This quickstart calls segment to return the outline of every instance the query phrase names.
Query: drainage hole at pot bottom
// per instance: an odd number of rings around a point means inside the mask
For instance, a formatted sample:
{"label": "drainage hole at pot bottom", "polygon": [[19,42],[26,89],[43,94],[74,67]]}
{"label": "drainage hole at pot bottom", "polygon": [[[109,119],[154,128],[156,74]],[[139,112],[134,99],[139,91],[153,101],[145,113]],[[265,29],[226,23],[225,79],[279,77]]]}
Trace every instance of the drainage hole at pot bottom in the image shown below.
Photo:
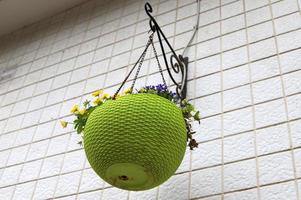
{"label": "drainage hole at pot bottom", "polygon": [[120,180],[126,181],[130,179],[126,176],[124,175],[123,175],[118,177]]}
{"label": "drainage hole at pot bottom", "polygon": [[131,163],[118,163],[112,165],[106,170],[105,177],[107,182],[116,187],[123,189],[130,190],[135,190],[133,191],[147,189],[152,185],[154,181],[153,176],[147,169],[137,164]]}

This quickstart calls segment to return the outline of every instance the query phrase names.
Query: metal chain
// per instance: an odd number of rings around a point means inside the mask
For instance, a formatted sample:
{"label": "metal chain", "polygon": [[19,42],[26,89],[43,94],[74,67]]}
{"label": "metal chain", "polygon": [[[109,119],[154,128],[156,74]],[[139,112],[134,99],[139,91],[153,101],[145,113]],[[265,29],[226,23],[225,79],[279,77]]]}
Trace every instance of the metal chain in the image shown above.
{"label": "metal chain", "polygon": [[115,93],[113,97],[114,100],[128,79],[138,64],[138,67],[133,80],[130,90],[133,91],[134,87],[143,63],[148,49],[151,44],[159,70],[164,85],[167,86],[167,84],[163,74],[163,70],[160,63],[156,49],[154,45],[153,39],[154,35],[155,32],[151,32],[153,33],[149,36],[149,39],[147,43],[145,48],[140,57],[131,70]]}
{"label": "metal chain", "polygon": [[[126,77],[123,81],[120,86],[115,93],[113,97],[113,99],[115,99],[117,95],[128,79],[136,67],[139,62],[139,68],[138,70],[140,71],[141,66],[149,46],[150,46],[151,42],[153,39],[154,31],[149,37],[149,39],[144,50],[139,58]],[[136,71],[136,73],[133,84],[132,85],[131,89],[132,89],[136,79],[137,79],[139,71],[138,74]]]}
{"label": "metal chain", "polygon": [[159,60],[157,52],[155,48],[153,40],[152,39],[151,45],[152,43],[152,46],[155,56],[159,70],[160,73],[163,81],[163,84],[167,87],[166,81],[164,77],[162,68],[160,63]]}
{"label": "metal chain", "polygon": [[147,43],[145,51],[143,52],[138,66],[136,73],[134,78],[130,89],[131,89],[132,92],[134,87],[134,86],[137,79],[142,66],[144,60],[146,55],[147,50],[151,43],[152,45],[153,41],[154,32],[152,32],[152,33],[149,37],[149,39]]}

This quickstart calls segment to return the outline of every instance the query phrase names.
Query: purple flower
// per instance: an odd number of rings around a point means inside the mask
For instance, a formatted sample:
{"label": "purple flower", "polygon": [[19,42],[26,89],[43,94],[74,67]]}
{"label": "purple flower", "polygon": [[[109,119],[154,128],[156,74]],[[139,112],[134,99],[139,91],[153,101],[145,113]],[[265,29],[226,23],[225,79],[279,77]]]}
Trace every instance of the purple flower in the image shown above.
{"label": "purple flower", "polygon": [[156,86],[156,90],[160,93],[167,92],[167,86],[164,84],[160,84]]}
{"label": "purple flower", "polygon": [[150,88],[148,89],[155,90],[156,87],[152,85],[148,87]]}

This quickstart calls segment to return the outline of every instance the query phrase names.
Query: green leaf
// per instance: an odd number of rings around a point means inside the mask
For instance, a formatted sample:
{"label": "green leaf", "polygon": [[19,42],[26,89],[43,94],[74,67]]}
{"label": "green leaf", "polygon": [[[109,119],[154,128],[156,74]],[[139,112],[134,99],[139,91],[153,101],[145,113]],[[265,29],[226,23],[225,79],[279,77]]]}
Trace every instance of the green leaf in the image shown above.
{"label": "green leaf", "polygon": [[200,122],[200,120],[199,111],[197,111],[194,116],[193,116],[196,121]]}
{"label": "green leaf", "polygon": [[90,106],[90,101],[86,100],[85,101],[83,104],[85,108],[88,106]]}

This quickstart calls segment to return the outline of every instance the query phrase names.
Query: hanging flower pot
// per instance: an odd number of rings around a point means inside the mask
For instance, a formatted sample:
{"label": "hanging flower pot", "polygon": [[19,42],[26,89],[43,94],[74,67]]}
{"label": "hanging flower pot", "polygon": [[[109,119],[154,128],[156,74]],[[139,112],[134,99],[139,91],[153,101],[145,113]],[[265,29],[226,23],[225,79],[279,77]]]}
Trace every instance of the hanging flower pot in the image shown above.
{"label": "hanging flower pot", "polygon": [[[151,32],[145,48],[138,60],[133,66],[116,92],[112,97],[108,94],[104,94],[101,90],[91,93],[96,99],[92,102],[86,100],[81,108],[76,104],[70,111],[77,117],[73,122],[75,130],[83,137],[83,145],[88,160],[91,166],[98,175],[104,180],[110,184],[121,189],[137,191],[151,189],[161,184],[173,175],[181,163],[185,152],[187,142],[191,150],[199,145],[193,138],[192,122],[196,121],[200,122],[199,112],[195,110],[192,104],[185,100],[186,92],[188,58],[176,54],[154,18],[151,14],[152,8],[149,3],[145,3],[145,9],[146,13],[150,18],[150,26]],[[135,82],[137,80],[140,70],[148,49],[151,45],[163,83],[156,86],[148,86],[144,87],[139,90],[133,91]],[[156,32],[168,74],[176,88],[177,94],[168,90],[153,39]],[[171,69],[176,73],[181,74],[181,83],[179,84],[172,76],[166,56],[164,48],[167,45],[171,51],[170,59]],[[119,92],[131,75],[137,68],[132,84],[131,88],[120,95]],[[67,126],[69,122],[61,121],[63,127]],[[191,42],[195,34],[194,33],[190,42]],[[163,45],[164,40],[166,45]]]}
{"label": "hanging flower pot", "polygon": [[[195,112],[193,106],[186,101],[182,101],[181,107],[177,106],[178,101],[176,95],[168,90],[165,85],[145,87],[133,94],[130,89],[115,99],[108,94],[104,94],[100,90],[92,94],[96,98],[92,104],[86,100],[82,109],[76,105],[70,110],[77,118],[73,121],[77,132],[82,134],[84,147],[87,158],[91,166],[94,170],[103,180],[116,187],[123,189],[137,191],[150,189],[159,185],[173,175],[179,166],[183,158],[188,140],[190,148],[197,147],[197,143],[191,137],[190,122],[199,120],[198,112]],[[67,122],[62,121],[62,126],[66,128]]]}
{"label": "hanging flower pot", "polygon": [[99,176],[112,185],[123,189],[134,190],[143,190],[152,188],[164,182],[176,171],[182,160],[185,152],[187,139],[185,123],[181,110],[172,102],[157,95],[153,94],[132,94],[113,100],[107,101],[92,112],[87,121],[84,133],[84,146],[87,157],[92,167]]}

